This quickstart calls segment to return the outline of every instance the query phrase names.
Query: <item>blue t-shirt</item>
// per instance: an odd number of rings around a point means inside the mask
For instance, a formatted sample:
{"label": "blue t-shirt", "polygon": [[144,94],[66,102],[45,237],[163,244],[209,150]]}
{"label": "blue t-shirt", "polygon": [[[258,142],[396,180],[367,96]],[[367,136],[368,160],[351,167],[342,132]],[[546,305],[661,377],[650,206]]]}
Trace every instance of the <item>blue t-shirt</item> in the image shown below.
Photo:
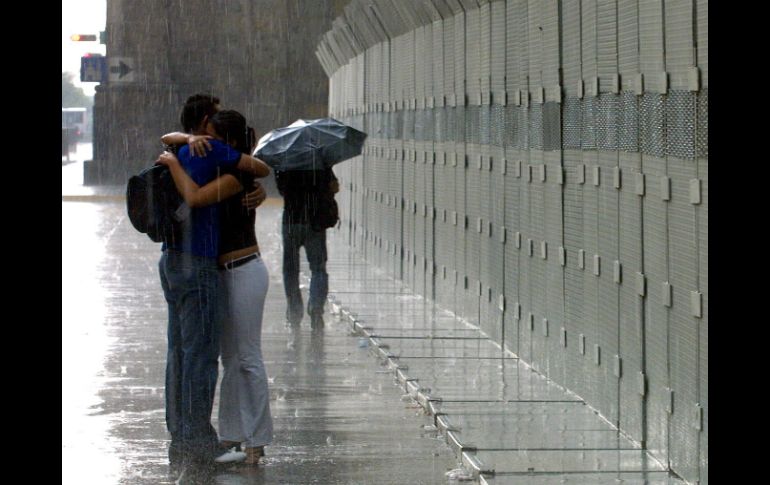
{"label": "blue t-shirt", "polygon": [[[215,203],[205,207],[191,209],[181,246],[178,244],[173,246],[169,244],[169,248],[185,252],[189,252],[198,256],[212,258],[217,257],[219,252],[219,217],[218,204]],[[218,140],[209,140],[212,148],[205,157],[192,156],[188,145],[184,145],[178,152],[178,158],[182,166],[194,181],[201,187],[217,178],[220,174],[220,169],[232,169],[237,165],[242,154],[228,145]]]}

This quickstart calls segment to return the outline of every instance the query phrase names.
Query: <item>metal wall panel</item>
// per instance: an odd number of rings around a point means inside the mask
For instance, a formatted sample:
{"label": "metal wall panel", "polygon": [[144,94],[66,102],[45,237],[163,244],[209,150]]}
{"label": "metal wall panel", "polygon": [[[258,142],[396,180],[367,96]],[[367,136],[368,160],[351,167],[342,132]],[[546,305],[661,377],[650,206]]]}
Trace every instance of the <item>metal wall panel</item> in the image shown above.
{"label": "metal wall panel", "polygon": [[567,355],[568,363],[566,377],[566,386],[578,393],[582,393],[586,385],[585,373],[583,372],[584,358],[579,352],[579,336],[587,334],[588,329],[584,315],[584,269],[579,266],[579,253],[584,250],[583,217],[583,196],[585,188],[583,164],[581,152],[577,150],[564,150],[565,183],[564,192],[564,245],[566,253],[565,278],[565,327],[568,333],[567,342]]}
{"label": "metal wall panel", "polygon": [[639,42],[641,71],[645,76],[645,91],[650,90],[661,92],[659,87],[649,81],[655,81],[656,75],[665,71],[664,49],[663,18],[663,0],[645,0],[640,2],[639,9]]}
{"label": "metal wall panel", "polygon": [[[582,78],[586,84],[590,83],[598,74],[597,55],[597,0],[586,0],[581,2],[581,52]],[[590,86],[586,85],[584,89],[588,90]]]}
{"label": "metal wall panel", "polygon": [[506,60],[505,67],[506,77],[505,82],[507,91],[512,99],[514,93],[521,89],[520,82],[521,51],[523,44],[522,36],[523,37],[525,22],[522,21],[522,0],[506,0],[506,45],[505,54]]}
{"label": "metal wall panel", "polygon": [[495,103],[499,103],[505,99],[500,95],[504,95],[506,88],[506,2],[501,0],[491,2],[491,9],[490,60],[491,64],[490,69],[490,88],[493,94]]}
{"label": "metal wall panel", "polygon": [[473,9],[465,12],[465,67],[464,76],[466,88],[465,95],[466,93],[470,102],[474,104],[479,104],[477,96],[481,91],[479,78],[480,72],[481,46],[481,34],[480,13],[480,9]]}
{"label": "metal wall panel", "polygon": [[468,291],[465,287],[465,279],[467,275],[466,262],[465,262],[468,241],[465,227],[466,183],[465,152],[465,130],[466,126],[465,119],[465,106],[461,105],[449,109],[449,115],[448,120],[450,133],[454,133],[454,139],[451,158],[455,177],[455,206],[453,212],[453,222],[455,229],[455,252],[457,296],[456,306],[453,310],[460,315],[466,315],[465,303]]}
{"label": "metal wall panel", "polygon": [[458,104],[464,99],[466,90],[465,86],[466,80],[466,64],[467,60],[466,51],[466,42],[471,42],[466,33],[466,13],[459,13],[454,18],[454,44],[453,48],[454,54],[454,94]]}
{"label": "metal wall panel", "polygon": [[527,35],[529,55],[528,58],[528,72],[530,87],[539,88],[543,86],[542,69],[543,71],[543,58],[542,54],[543,48],[543,42],[542,19],[541,15],[542,5],[540,0],[529,0],[527,10]]}
{"label": "metal wall panel", "polygon": [[[504,219],[505,235],[504,250],[505,254],[504,265],[505,315],[504,329],[505,343],[512,352],[519,354],[519,347],[520,317],[518,310],[521,301],[520,290],[521,273],[520,268],[520,249],[517,245],[517,235],[521,230],[521,188],[522,176],[516,166],[520,166],[520,152],[512,146],[507,144],[505,148],[506,168],[504,176],[505,205]],[[508,124],[514,118],[506,115],[506,133],[510,130]],[[507,106],[505,111],[510,112],[511,106]]]}
{"label": "metal wall panel", "polygon": [[581,47],[582,43],[581,36],[581,7],[580,2],[559,2],[561,8],[562,26],[562,31],[561,54],[563,70],[563,80],[566,96],[576,97],[578,94],[578,82],[582,79],[581,64]]}
{"label": "metal wall panel", "polygon": [[560,249],[564,247],[562,186],[563,176],[558,175],[563,172],[561,151],[544,152],[544,163],[547,170],[544,187],[545,217],[545,230],[544,239],[547,243],[545,264],[546,270],[546,296],[547,340],[549,376],[557,382],[565,382],[566,374],[566,357],[560,341],[560,331],[564,324],[564,268],[560,260]]}
{"label": "metal wall panel", "polygon": [[621,80],[623,89],[630,90],[631,82],[636,74],[640,72],[639,67],[639,0],[618,0],[617,10],[618,12],[618,71],[621,75]]}
{"label": "metal wall panel", "polygon": [[491,16],[491,7],[489,3],[484,3],[478,8],[479,16],[479,60],[478,71],[474,72],[473,77],[479,78],[479,91],[485,94],[487,103],[489,99],[491,76]]}
{"label": "metal wall panel", "polygon": [[664,3],[666,69],[669,73],[671,89],[687,89],[690,85],[690,71],[696,65],[695,52],[694,26],[695,13],[693,0],[669,0]]}
{"label": "metal wall panel", "polygon": [[697,264],[695,214],[695,207],[690,201],[690,181],[698,176],[694,162],[669,157],[667,170],[671,180],[671,198],[669,210],[669,260],[671,265],[670,276],[673,289],[670,352],[671,384],[674,392],[674,411],[671,417],[671,434],[677,438],[671,441],[670,456],[672,465],[686,480],[693,481],[698,480],[698,432],[695,428],[694,411],[699,398],[697,390],[698,342],[698,323],[692,312],[691,292],[697,290]]}
{"label": "metal wall panel", "polygon": [[597,70],[599,78],[599,88],[601,93],[618,92],[612,89],[618,70],[618,46],[617,42],[618,38],[617,25],[617,0],[597,0]]}
{"label": "metal wall panel", "polygon": [[545,184],[541,177],[542,169],[544,165],[543,151],[530,149],[529,178],[530,220],[526,234],[528,241],[532,241],[531,248],[527,247],[527,254],[530,260],[530,272],[531,286],[530,305],[531,311],[534,315],[533,346],[532,364],[537,369],[544,369],[547,362],[547,350],[541,329],[541,321],[548,316],[546,284],[546,262],[541,255],[542,242],[547,242],[545,238]]}
{"label": "metal wall panel", "polygon": [[708,88],[708,0],[696,0],[696,4],[697,56],[697,62],[700,72],[700,78],[701,84],[704,88]]}
{"label": "metal wall panel", "polygon": [[413,98],[416,98],[419,108],[425,108],[420,103],[424,102],[425,95],[426,71],[432,71],[432,64],[424,61],[432,58],[426,54],[426,26],[419,26],[414,33],[415,65],[415,88]]}
{"label": "metal wall panel", "polygon": [[533,361],[532,337],[533,329],[531,322],[535,320],[529,316],[533,313],[532,297],[533,291],[533,254],[530,254],[529,250],[532,231],[531,227],[532,213],[532,183],[528,181],[529,159],[527,151],[522,151],[521,162],[520,217],[520,228],[517,235],[520,255],[519,262],[520,273],[519,282],[520,328],[518,349],[520,358],[529,363]]}
{"label": "metal wall panel", "polygon": [[433,87],[431,96],[435,98],[441,97],[441,103],[437,98],[435,101],[435,106],[443,106],[443,95],[445,91],[444,78],[444,20],[435,20],[432,25],[432,44],[431,46],[433,50],[432,61],[433,70],[432,75],[432,81]]}
{"label": "metal wall panel", "polygon": [[505,295],[505,247],[503,237],[505,218],[505,181],[498,167],[502,164],[502,157],[494,158],[495,162],[492,167],[491,182],[491,202],[492,210],[491,231],[488,235],[490,245],[489,272],[492,291],[490,304],[494,317],[494,334],[499,336],[497,341],[503,342],[503,311],[505,307],[505,301],[501,302],[500,297]]}
{"label": "metal wall panel", "polygon": [[582,161],[586,168],[586,182],[583,194],[583,236],[584,266],[583,271],[584,287],[583,325],[586,331],[585,336],[585,350],[584,369],[586,376],[584,397],[595,405],[600,405],[601,397],[599,386],[601,381],[600,370],[594,359],[594,348],[599,345],[600,325],[600,316],[599,312],[600,302],[599,281],[594,269],[594,262],[599,253],[598,241],[599,233],[599,210],[598,187],[593,184],[592,174],[598,164],[598,157],[595,151],[582,151]]}
{"label": "metal wall panel", "polygon": [[454,16],[443,20],[443,46],[444,60],[443,64],[444,74],[443,78],[444,88],[443,95],[446,96],[455,92],[455,53],[456,49],[455,40],[455,26],[456,20]]}
{"label": "metal wall panel", "polygon": [[708,159],[701,159],[697,161],[698,177],[701,181],[701,202],[696,209],[696,214],[698,237],[698,289],[702,295],[702,316],[698,322],[699,340],[698,348],[699,360],[698,364],[699,382],[699,404],[703,411],[701,422],[699,459],[700,471],[700,481],[704,484],[708,484],[708,333],[708,199]]}
{"label": "metal wall panel", "polygon": [[619,306],[619,288],[614,279],[614,263],[619,260],[619,202],[618,191],[613,181],[614,173],[618,166],[618,152],[599,151],[598,158],[600,173],[600,184],[598,188],[598,234],[599,276],[599,326],[598,343],[600,347],[600,401],[598,406],[604,416],[614,424],[618,423],[619,402],[618,397],[618,380],[614,373],[613,360],[619,353]]}
{"label": "metal wall panel", "polygon": [[667,176],[665,159],[642,155],[642,165],[645,178],[650,188],[643,197],[643,258],[647,287],[645,291],[645,363],[648,383],[647,387],[646,432],[648,449],[661,461],[668,464],[669,436],[670,381],[669,374],[669,321],[670,305],[665,304],[665,284],[669,282],[668,245],[668,202],[662,199],[659,189],[662,181]]}
{"label": "metal wall panel", "polygon": [[529,75],[531,48],[529,38],[529,4],[528,0],[519,0],[515,3],[517,11],[516,21],[520,23],[519,27],[515,31],[517,37],[516,48],[519,52],[518,59],[518,66],[515,74],[518,78],[518,90],[528,91],[530,83],[529,79]]}
{"label": "metal wall panel", "polygon": [[542,68],[543,72],[542,77],[543,86],[548,90],[546,98],[552,101],[550,94],[555,87],[560,85],[559,72],[560,66],[559,2],[542,2],[542,16],[541,20],[542,28]]}
{"label": "metal wall panel", "polygon": [[411,31],[404,35],[404,64],[403,79],[405,84],[404,95],[404,100],[411,101],[416,98],[415,88],[417,83],[417,69],[415,53],[416,31]]}
{"label": "metal wall panel", "polygon": [[642,199],[635,193],[633,181],[642,171],[640,153],[621,153],[619,163],[622,176],[620,192],[619,229],[619,260],[622,264],[620,276],[619,333],[619,354],[621,358],[621,374],[619,378],[620,408],[620,427],[626,431],[631,438],[639,442],[644,441],[643,420],[643,397],[639,384],[641,377],[645,370],[643,364],[643,298],[637,290],[635,274],[644,272],[642,253]]}
{"label": "metal wall panel", "polygon": [[424,83],[424,96],[426,99],[417,101],[419,107],[421,105],[426,108],[433,108],[433,101],[435,85],[434,78],[434,69],[433,62],[428,61],[437,58],[437,53],[442,56],[441,49],[435,50],[434,45],[433,24],[427,24],[424,28],[424,45],[423,56],[416,58],[416,63],[424,69],[423,81]]}

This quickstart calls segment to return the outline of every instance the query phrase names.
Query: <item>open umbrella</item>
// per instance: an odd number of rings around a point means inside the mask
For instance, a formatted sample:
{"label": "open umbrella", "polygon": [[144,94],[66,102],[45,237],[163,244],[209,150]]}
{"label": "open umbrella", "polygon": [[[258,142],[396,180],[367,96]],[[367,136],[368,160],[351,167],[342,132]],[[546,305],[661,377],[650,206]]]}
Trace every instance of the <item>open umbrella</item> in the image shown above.
{"label": "open umbrella", "polygon": [[309,120],[298,120],[286,127],[275,129],[265,135],[259,140],[255,155],[277,171],[314,170],[322,170],[350,158],[360,155],[367,135],[332,118]]}

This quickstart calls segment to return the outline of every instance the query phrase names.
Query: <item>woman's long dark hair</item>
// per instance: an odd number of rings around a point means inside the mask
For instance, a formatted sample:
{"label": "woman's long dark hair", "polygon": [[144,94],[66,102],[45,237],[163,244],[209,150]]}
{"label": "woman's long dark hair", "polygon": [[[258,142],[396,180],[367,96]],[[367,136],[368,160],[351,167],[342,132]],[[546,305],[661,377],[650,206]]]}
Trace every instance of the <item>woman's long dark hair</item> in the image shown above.
{"label": "woman's long dark hair", "polygon": [[234,110],[222,110],[213,115],[210,120],[216,133],[227,143],[232,145],[233,141],[236,149],[240,152],[250,154],[256,140],[256,135],[253,128],[247,126],[245,116]]}

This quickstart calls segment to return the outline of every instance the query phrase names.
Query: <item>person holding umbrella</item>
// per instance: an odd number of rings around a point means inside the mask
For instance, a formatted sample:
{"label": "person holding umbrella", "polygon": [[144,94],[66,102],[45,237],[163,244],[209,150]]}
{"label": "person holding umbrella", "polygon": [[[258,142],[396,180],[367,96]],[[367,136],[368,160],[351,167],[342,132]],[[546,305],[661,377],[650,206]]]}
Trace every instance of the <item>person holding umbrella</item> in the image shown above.
{"label": "person holding umbrella", "polygon": [[360,155],[366,134],[330,118],[313,120],[298,120],[290,126],[273,130],[260,140],[255,155],[275,169],[277,187],[284,199],[284,207],[282,219],[283,263],[283,281],[287,301],[286,320],[293,326],[300,325],[304,312],[302,297],[299,286],[299,249],[304,246],[311,273],[311,278],[307,311],[311,321],[311,328],[320,330],[324,325],[323,316],[328,287],[326,229],[334,226],[338,220],[337,206],[333,195],[339,191],[339,183],[331,168],[335,164],[352,157]]}
{"label": "person holding umbrella", "polygon": [[328,291],[328,274],[326,270],[327,253],[326,240],[326,229],[336,223],[336,218],[333,213],[334,195],[339,190],[338,181],[331,168],[314,171],[292,171],[276,172],[276,181],[278,189],[284,200],[284,208],[282,217],[283,267],[283,282],[287,302],[286,319],[292,326],[300,325],[304,312],[302,296],[299,288],[300,248],[304,246],[311,273],[311,278],[307,311],[310,318],[311,328],[320,329],[324,326],[323,317],[324,307]]}

